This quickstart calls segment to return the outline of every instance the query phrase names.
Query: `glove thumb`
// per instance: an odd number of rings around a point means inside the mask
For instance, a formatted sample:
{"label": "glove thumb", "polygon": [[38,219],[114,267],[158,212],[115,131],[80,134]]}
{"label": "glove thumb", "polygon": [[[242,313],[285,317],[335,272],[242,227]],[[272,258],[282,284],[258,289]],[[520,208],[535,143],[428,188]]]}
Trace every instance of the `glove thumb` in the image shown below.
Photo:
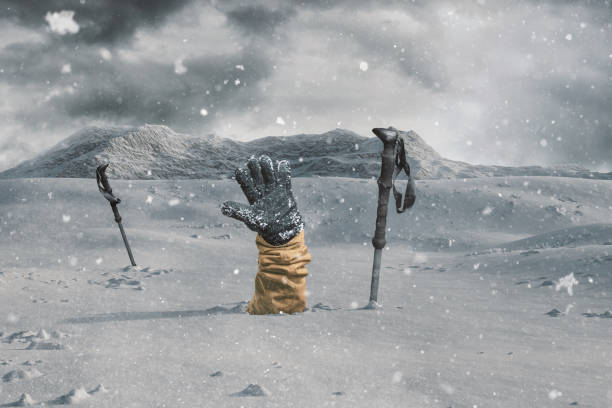
{"label": "glove thumb", "polygon": [[235,219],[239,221],[244,222],[248,226],[252,223],[253,217],[253,213],[249,205],[243,204],[237,202],[231,201],[227,201],[222,204],[221,209],[222,213],[227,216]]}

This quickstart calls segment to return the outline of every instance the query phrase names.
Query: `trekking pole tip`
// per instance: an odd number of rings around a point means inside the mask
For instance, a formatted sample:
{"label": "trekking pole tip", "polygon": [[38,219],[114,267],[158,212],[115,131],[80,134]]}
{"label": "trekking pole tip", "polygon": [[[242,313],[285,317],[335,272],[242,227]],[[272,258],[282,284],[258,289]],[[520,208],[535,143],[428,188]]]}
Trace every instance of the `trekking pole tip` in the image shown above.
{"label": "trekking pole tip", "polygon": [[366,310],[375,310],[382,309],[382,305],[377,302],[378,301],[370,300],[368,304],[363,308]]}

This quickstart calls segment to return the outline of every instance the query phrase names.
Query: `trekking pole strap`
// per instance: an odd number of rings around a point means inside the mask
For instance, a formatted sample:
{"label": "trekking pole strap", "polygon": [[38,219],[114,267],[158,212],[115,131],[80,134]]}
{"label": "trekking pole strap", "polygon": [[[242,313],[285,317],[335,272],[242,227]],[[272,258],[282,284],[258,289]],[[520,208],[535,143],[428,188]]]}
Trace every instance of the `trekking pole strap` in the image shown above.
{"label": "trekking pole strap", "polygon": [[[392,182],[392,189],[397,213],[402,213],[407,209],[411,208],[414,204],[416,197],[415,185],[408,160],[405,145],[405,141],[402,132],[398,132],[398,136],[395,143],[394,156],[394,170]],[[397,178],[403,170],[408,178],[408,183],[405,192],[403,196],[398,190],[395,183]]]}

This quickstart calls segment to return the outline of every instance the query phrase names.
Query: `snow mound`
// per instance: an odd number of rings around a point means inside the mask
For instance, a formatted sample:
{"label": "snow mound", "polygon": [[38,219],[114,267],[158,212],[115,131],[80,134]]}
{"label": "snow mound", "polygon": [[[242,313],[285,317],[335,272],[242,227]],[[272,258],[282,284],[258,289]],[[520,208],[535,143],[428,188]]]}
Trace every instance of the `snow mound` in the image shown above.
{"label": "snow mound", "polygon": [[[291,161],[294,176],[337,176],[362,178],[377,177],[380,172],[380,153],[383,144],[375,137],[363,137],[349,130],[337,129],[320,134],[303,134],[279,137],[267,137],[247,142],[241,142],[215,136],[195,137],[175,132],[165,125],[146,125],[138,127],[87,127],[75,133],[46,152],[13,168],[0,173],[0,178],[56,177],[81,178],[92,178],[97,166],[104,163],[112,163],[108,171],[109,177],[125,179],[215,179],[231,177],[237,164],[242,163],[251,155],[269,154],[274,160],[287,159]],[[464,178],[499,176],[559,176],[589,178],[612,179],[612,173],[594,173],[582,168],[569,166],[546,168],[537,166],[515,167],[475,165],[443,158],[414,131],[406,131],[403,136],[409,141],[407,148],[414,174],[417,179]]]}
{"label": "snow mound", "polygon": [[23,393],[20,398],[19,400],[9,404],[3,405],[4,406],[20,407],[36,405],[37,403],[29,394],[25,393]]}
{"label": "snow mound", "polygon": [[511,250],[520,249],[574,247],[588,245],[603,245],[612,240],[612,224],[593,224],[588,225],[565,228],[536,235],[527,238],[514,241],[502,246],[504,249]]}
{"label": "snow mound", "polygon": [[257,384],[249,384],[245,389],[239,392],[232,394],[232,396],[238,397],[261,396],[268,396],[271,394],[268,390],[261,386]]}
{"label": "snow mound", "polygon": [[90,396],[91,395],[94,395],[99,393],[103,394],[108,393],[108,391],[104,386],[103,384],[100,384],[93,389],[94,390],[89,391]]}
{"label": "snow mound", "polygon": [[83,402],[92,396],[83,387],[79,387],[70,391],[66,394],[59,397],[54,401],[57,404],[67,405],[74,404],[78,404]]}
{"label": "snow mound", "polygon": [[24,369],[18,369],[10,371],[2,376],[2,382],[12,382],[22,380],[27,380],[36,378],[42,376],[41,372],[35,368],[28,368]]}

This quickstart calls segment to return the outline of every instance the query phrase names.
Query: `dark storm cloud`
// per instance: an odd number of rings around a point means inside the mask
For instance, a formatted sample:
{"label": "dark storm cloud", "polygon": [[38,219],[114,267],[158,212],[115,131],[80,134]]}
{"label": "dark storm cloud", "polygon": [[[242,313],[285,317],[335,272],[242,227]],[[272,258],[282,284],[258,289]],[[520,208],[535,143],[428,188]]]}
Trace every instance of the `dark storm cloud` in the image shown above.
{"label": "dark storm cloud", "polygon": [[[193,129],[189,122],[195,121],[199,123],[214,120],[216,111],[227,115],[233,111],[247,109],[258,96],[259,90],[254,84],[271,73],[269,64],[263,55],[249,50],[230,56],[214,56],[186,59],[183,63],[188,71],[181,75],[174,74],[172,63],[138,62],[115,60],[104,61],[98,54],[97,49],[83,50],[77,54],[56,45],[51,50],[45,45],[30,46],[20,44],[7,47],[2,59],[3,66],[10,67],[4,76],[14,84],[31,84],[36,77],[50,101],[39,108],[17,113],[18,117],[27,123],[42,121],[65,120],[66,116],[72,118],[109,119],[139,123],[170,123],[180,130]],[[74,75],[63,75],[59,69],[68,56]],[[208,118],[203,118],[198,111],[205,107],[212,115]],[[247,66],[246,70],[238,70],[237,66]]]}
{"label": "dark storm cloud", "polygon": [[[176,75],[168,64],[136,63],[102,64],[96,75],[97,81],[87,81],[74,95],[64,94],[56,100],[70,117],[112,118],[129,119],[135,122],[159,122],[173,124],[178,130],[193,129],[189,123],[193,121],[201,122],[213,120],[217,111],[229,115],[232,111],[246,109],[258,95],[257,87],[247,85],[255,83],[269,74],[267,62],[261,56],[244,53],[229,58],[223,57],[208,57],[183,61],[187,71],[184,75]],[[205,119],[199,114],[200,108],[206,108],[211,114],[210,118]],[[246,65],[250,69],[243,71],[237,70],[235,65]],[[241,82],[236,85],[237,78]]]}
{"label": "dark storm cloud", "polygon": [[[18,155],[41,144],[35,140],[53,134],[56,139],[90,122],[116,124],[166,123],[177,130],[198,134],[214,130],[227,137],[239,125],[243,134],[260,136],[276,133],[322,132],[341,125],[359,131],[378,125],[412,126],[443,153],[462,160],[516,164],[575,162],[594,168],[612,158],[612,120],[608,112],[612,102],[611,9],[609,1],[557,2],[482,0],[459,2],[425,1],[324,0],[180,1],[29,1],[0,1],[0,96],[8,103],[0,104],[0,120],[11,125],[0,134],[1,149]],[[46,13],[72,10],[80,31],[62,36],[50,31],[45,18]],[[281,115],[288,126],[274,124]],[[360,70],[361,61],[369,63],[369,70]],[[15,133],[24,138],[13,143]],[[0,157],[0,169],[8,162]],[[209,115],[199,115],[203,107]]]}
{"label": "dark storm cloud", "polygon": [[[86,12],[78,13],[84,6],[79,2],[57,1],[49,4],[34,2],[32,9],[19,2],[20,8],[11,7],[12,18],[35,27],[47,10],[77,9],[76,19],[81,25],[89,15],[97,21],[71,37],[82,35],[81,40],[98,41],[99,45],[84,43],[76,47],[74,41],[16,42],[5,47],[0,54],[0,66],[3,70],[0,81],[25,88],[35,88],[37,103],[15,113],[15,118],[26,127],[40,128],[41,124],[52,127],[73,119],[108,120],[120,123],[167,123],[181,131],[199,131],[203,124],[225,119],[236,111],[245,111],[252,107],[260,92],[256,83],[270,74],[271,64],[264,50],[244,47],[239,51],[217,55],[190,56],[180,59],[187,72],[176,75],[174,66],[175,60],[123,59],[116,55],[121,43],[113,45],[106,42],[129,36],[140,25],[152,24],[163,20],[166,14],[187,2],[123,2],[117,7],[107,4],[106,10],[97,15],[97,10],[106,8],[100,3],[92,4]],[[278,22],[275,12],[266,13],[252,8],[247,12]],[[109,61],[101,57],[100,46],[108,47],[110,57]],[[70,67],[70,74],[61,73],[61,67],[68,62]],[[202,108],[208,109],[209,115],[204,117],[199,113]]]}
{"label": "dark storm cloud", "polygon": [[161,24],[173,12],[189,4],[191,0],[128,0],[124,1],[110,0],[91,0],[87,1],[73,0],[0,0],[0,8],[4,12],[0,13],[0,18],[8,19],[32,27],[39,27],[44,26],[45,22],[44,18],[47,12],[58,12],[62,10],[71,10],[75,12],[75,20],[80,26],[79,33],[64,38],[69,41],[77,40],[92,43],[110,43],[128,38],[141,26]]}
{"label": "dark storm cloud", "polygon": [[[412,79],[438,96],[437,104],[445,106],[444,111],[451,111],[455,101],[469,100],[482,106],[487,116],[475,133],[465,135],[473,146],[461,154],[473,161],[492,160],[485,152],[498,142],[502,147],[494,160],[506,160],[510,163],[556,163],[571,162],[593,167],[603,162],[610,163],[612,154],[612,119],[609,113],[612,100],[612,59],[610,39],[612,9],[610,1],[526,2],[487,1],[448,3],[445,11],[438,2],[390,2],[385,5],[397,14],[408,13],[417,29],[407,35],[400,35],[401,28],[390,18],[377,19],[376,1],[362,1],[359,7],[349,2],[338,2],[347,14],[366,10],[365,16],[356,20],[337,19],[334,28],[351,38],[353,46],[359,46],[357,54],[367,59],[372,64],[392,64],[407,79]],[[456,38],[448,37],[449,27],[462,25],[453,21],[454,14],[472,19],[463,31],[455,29],[461,35],[479,25],[490,26],[478,37],[451,47]],[[518,71],[516,58],[532,57],[536,65],[527,74]],[[334,8],[328,1],[303,2],[306,6],[328,12]],[[329,20],[321,19],[320,28],[329,27]],[[463,124],[458,123],[454,126],[460,131]],[[336,45],[339,50],[346,42]]]}
{"label": "dark storm cloud", "polygon": [[296,14],[296,9],[284,6],[278,9],[271,9],[264,5],[248,4],[250,5],[239,6],[231,9],[226,12],[226,16],[231,23],[236,25],[248,33],[265,34],[271,34],[282,24],[286,22]]}

